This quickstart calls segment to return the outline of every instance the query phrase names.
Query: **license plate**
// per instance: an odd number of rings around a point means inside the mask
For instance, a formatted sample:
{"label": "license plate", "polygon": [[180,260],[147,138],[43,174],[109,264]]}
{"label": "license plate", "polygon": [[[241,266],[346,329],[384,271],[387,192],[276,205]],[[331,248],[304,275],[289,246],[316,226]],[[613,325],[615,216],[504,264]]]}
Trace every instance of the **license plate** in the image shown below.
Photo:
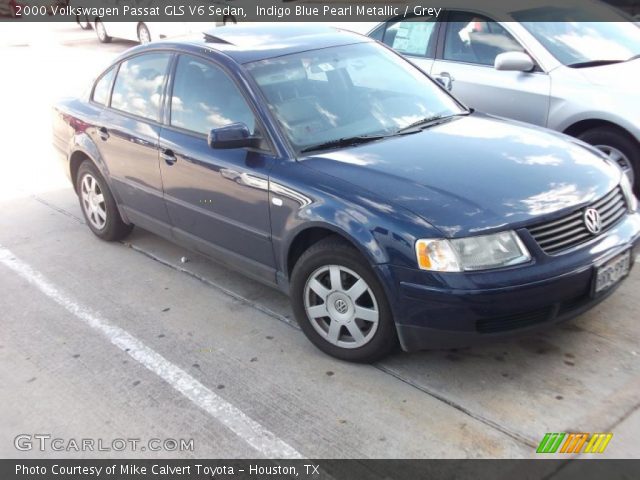
{"label": "license plate", "polygon": [[612,287],[628,275],[631,265],[631,251],[629,250],[624,253],[610,260],[603,265],[597,268],[596,273],[594,293],[599,293]]}

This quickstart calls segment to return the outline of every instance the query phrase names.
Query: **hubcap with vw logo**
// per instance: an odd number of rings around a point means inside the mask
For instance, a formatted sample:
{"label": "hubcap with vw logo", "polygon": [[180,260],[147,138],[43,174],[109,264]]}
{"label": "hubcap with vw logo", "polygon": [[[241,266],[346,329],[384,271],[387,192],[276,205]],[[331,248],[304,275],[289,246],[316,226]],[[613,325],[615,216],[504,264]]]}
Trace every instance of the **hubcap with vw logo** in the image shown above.
{"label": "hubcap with vw logo", "polygon": [[326,265],[317,269],[309,276],[304,293],[305,310],[312,325],[318,334],[331,344],[344,348],[358,348],[368,343],[376,333],[379,322],[379,315],[378,304],[373,291],[362,276],[350,269],[340,265]]}
{"label": "hubcap with vw logo", "polygon": [[602,223],[600,213],[594,208],[587,208],[584,214],[584,223],[588,231],[594,235],[598,234],[602,229]]}

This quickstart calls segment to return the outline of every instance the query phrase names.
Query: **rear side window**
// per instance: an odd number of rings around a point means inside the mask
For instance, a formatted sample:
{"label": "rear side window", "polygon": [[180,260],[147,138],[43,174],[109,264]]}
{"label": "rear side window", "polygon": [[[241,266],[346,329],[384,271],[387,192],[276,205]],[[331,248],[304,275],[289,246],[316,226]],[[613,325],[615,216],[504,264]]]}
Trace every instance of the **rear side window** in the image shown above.
{"label": "rear side window", "polygon": [[107,72],[96,82],[92,97],[93,101],[102,105],[108,105],[109,96],[113,79],[115,69],[113,67]]}
{"label": "rear side window", "polygon": [[163,89],[171,56],[167,53],[151,53],[137,56],[123,62],[120,66],[115,82],[112,95],[111,107],[118,110],[155,121],[160,121],[160,109]]}
{"label": "rear side window", "polygon": [[179,57],[175,75],[171,104],[171,125],[177,127],[206,135],[212,129],[240,122],[246,124],[250,131],[254,132],[256,125],[254,114],[235,84],[222,69],[208,62],[184,55]]}

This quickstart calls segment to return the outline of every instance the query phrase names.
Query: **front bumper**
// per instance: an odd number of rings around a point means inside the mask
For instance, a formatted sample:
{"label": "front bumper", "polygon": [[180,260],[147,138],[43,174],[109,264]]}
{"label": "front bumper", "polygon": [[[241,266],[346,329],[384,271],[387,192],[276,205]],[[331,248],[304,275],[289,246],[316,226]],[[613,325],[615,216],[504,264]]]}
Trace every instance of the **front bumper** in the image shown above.
{"label": "front bumper", "polygon": [[596,305],[613,293],[622,282],[598,295],[591,294],[595,268],[628,249],[632,249],[632,262],[640,251],[640,213],[628,215],[613,228],[589,242],[561,255],[549,256],[542,252],[526,230],[518,231],[535,258],[531,264],[493,271],[439,274],[389,265],[378,266],[378,272],[388,287],[400,342],[404,350],[412,351],[424,349],[461,347],[497,340],[542,328],[575,317]]}

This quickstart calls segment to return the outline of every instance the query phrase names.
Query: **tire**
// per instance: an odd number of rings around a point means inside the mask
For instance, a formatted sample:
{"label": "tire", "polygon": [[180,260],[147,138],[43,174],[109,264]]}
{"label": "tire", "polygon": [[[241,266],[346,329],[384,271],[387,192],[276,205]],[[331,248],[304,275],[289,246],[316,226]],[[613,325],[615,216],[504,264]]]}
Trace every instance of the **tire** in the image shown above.
{"label": "tire", "polygon": [[90,160],[86,160],[79,166],[76,182],[76,188],[82,212],[88,226],[96,236],[106,241],[116,241],[124,238],[131,232],[133,225],[125,224],[120,215],[114,198],[106,182],[95,165]]}
{"label": "tire", "polygon": [[146,44],[151,42],[151,35],[148,28],[145,23],[140,23],[137,28],[137,34],[140,44]]}
{"label": "tire", "polygon": [[81,16],[76,15],[76,20],[81,29],[86,30],[90,30],[92,27],[91,23],[89,19],[86,15],[81,17]]}
{"label": "tire", "polygon": [[112,41],[112,37],[110,37],[107,33],[106,29],[102,21],[98,20],[95,22],[95,26],[96,34],[98,38],[101,43],[109,43]]}
{"label": "tire", "polygon": [[640,193],[640,147],[636,141],[627,134],[620,130],[613,127],[601,127],[591,129],[579,135],[580,139],[592,145],[601,150],[608,155],[622,167],[626,171],[631,170],[630,178],[632,181],[636,194]]}
{"label": "tire", "polygon": [[[339,237],[332,236],[318,242],[302,254],[294,267],[291,278],[291,301],[295,316],[303,332],[314,345],[328,355],[351,362],[370,363],[388,355],[398,344],[392,313],[382,285],[368,263],[357,250]],[[363,293],[349,296],[346,292],[357,283]],[[358,340],[352,333],[356,328],[362,335]],[[331,277],[340,279],[337,288]],[[325,297],[316,293],[324,288]],[[372,320],[377,309],[377,324]],[[314,307],[318,316],[313,318]],[[360,316],[366,314],[369,321]],[[364,288],[359,282],[364,280]],[[339,275],[333,276],[337,269]]]}

